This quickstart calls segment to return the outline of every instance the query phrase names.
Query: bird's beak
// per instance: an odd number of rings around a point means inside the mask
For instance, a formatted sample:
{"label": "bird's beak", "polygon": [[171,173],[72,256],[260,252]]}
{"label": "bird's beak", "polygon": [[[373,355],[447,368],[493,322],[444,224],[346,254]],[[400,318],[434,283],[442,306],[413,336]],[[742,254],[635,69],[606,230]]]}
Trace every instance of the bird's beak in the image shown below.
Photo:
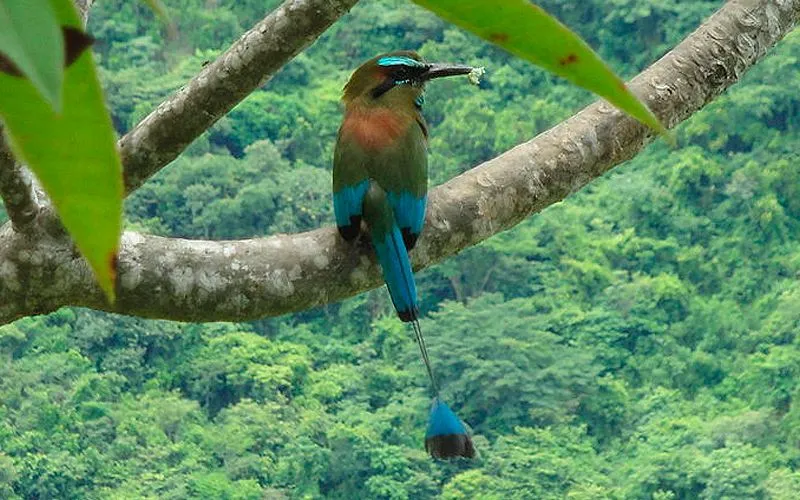
{"label": "bird's beak", "polygon": [[432,63],[428,65],[427,70],[419,77],[423,81],[431,80],[436,78],[470,74],[474,68],[470,66],[454,64],[440,63]]}

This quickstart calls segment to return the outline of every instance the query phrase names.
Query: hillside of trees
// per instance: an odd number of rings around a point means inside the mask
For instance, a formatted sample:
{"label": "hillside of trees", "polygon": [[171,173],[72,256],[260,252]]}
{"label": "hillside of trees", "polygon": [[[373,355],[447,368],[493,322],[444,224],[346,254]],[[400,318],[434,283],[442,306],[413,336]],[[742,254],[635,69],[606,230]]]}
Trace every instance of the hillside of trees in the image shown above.
{"label": "hillside of trees", "polygon": [[[677,148],[657,141],[643,153],[567,199],[486,242],[417,275],[423,309],[422,326],[448,402],[471,427],[479,456],[475,461],[435,462],[424,452],[423,439],[430,400],[426,379],[410,329],[398,321],[384,288],[302,313],[247,323],[190,324],[139,319],[71,307],[0,327],[0,498],[17,499],[296,499],[751,499],[795,499],[800,491],[800,98],[800,33],[797,29],[728,93],[676,129]],[[588,93],[484,43],[404,0],[364,0],[267,84],[245,100],[126,202],[126,226],[155,234],[214,239],[245,238],[333,225],[330,162],[341,114],[340,91],[354,67],[377,53],[401,48],[417,50],[428,59],[486,66],[487,73],[478,89],[457,78],[430,84],[424,111],[430,125],[431,185],[438,184],[549,128],[595,99]],[[115,128],[122,135],[279,2],[275,0],[164,0],[179,29],[174,39],[143,1],[99,0],[88,23]],[[629,78],[664,54],[722,4],[720,0],[544,0],[537,2],[583,36],[619,74]]]}

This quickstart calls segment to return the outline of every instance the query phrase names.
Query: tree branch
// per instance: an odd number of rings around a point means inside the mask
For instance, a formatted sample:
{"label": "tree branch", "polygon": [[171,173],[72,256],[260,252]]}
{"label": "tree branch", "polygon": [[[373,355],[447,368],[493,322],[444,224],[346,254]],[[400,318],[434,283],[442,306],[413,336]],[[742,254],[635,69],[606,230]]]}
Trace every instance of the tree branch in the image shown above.
{"label": "tree branch", "polygon": [[84,26],[86,26],[89,14],[95,0],[74,0],[74,3],[78,12],[80,18]]}
{"label": "tree branch", "polygon": [[358,0],[287,0],[246,33],[215,61],[207,66],[188,83],[160,105],[118,142],[124,169],[125,188],[127,193],[134,191],[150,177],[173,160],[193,141],[249,94],[268,80],[274,73],[317,38],[335,21],[349,10]]}
{"label": "tree branch", "polygon": [[29,171],[16,162],[3,131],[3,127],[0,123],[0,194],[13,227],[16,231],[23,232],[27,230],[39,212],[40,208],[32,182],[32,177]]}
{"label": "tree branch", "polygon": [[[367,252],[345,244],[331,227],[294,235],[277,235],[262,239],[221,242],[175,239],[125,232],[120,257],[118,303],[113,309],[105,303],[84,262],[60,239],[29,239],[0,227],[0,324],[21,316],[51,311],[63,305],[78,305],[156,318],[197,321],[244,320],[296,311],[344,298],[380,285],[379,269]],[[530,141],[516,147],[433,190],[424,233],[413,255],[416,269],[427,267],[513,225],[563,198],[643,149],[652,137],[646,128],[600,101]],[[680,123],[734,83],[797,23],[800,16],[800,0],[732,0],[672,51],[633,80],[630,85],[670,127]]]}

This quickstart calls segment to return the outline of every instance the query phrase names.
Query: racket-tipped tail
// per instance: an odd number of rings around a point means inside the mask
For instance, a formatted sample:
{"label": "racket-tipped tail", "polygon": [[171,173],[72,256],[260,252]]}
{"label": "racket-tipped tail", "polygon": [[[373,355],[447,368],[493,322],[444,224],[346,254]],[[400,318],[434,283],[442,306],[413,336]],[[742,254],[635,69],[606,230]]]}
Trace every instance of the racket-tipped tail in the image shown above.
{"label": "racket-tipped tail", "polygon": [[462,457],[472,459],[475,455],[475,450],[471,439],[463,423],[449,407],[437,397],[433,400],[425,442],[425,448],[432,457],[438,459],[446,459]]}

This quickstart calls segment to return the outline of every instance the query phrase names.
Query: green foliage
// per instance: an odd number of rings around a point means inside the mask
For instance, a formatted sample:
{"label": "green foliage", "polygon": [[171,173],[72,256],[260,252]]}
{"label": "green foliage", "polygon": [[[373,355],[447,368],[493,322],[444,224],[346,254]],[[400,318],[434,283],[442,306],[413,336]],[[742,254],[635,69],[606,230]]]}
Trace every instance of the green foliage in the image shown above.
{"label": "green foliage", "polygon": [[[411,333],[396,319],[384,289],[290,316],[244,324],[178,324],[69,309],[0,327],[0,498],[256,498],[639,499],[796,498],[800,477],[799,300],[798,94],[786,83],[800,80],[797,58],[800,40],[795,32],[736,86],[676,131],[681,147],[671,150],[659,144],[574,195],[514,228],[417,275],[424,312],[422,325],[448,400],[472,428],[479,458],[471,463],[432,463],[421,446],[430,399]],[[351,69],[375,53],[400,47],[420,50],[428,59],[487,66],[487,75],[477,90],[458,82],[437,82],[429,87],[425,111],[431,126],[431,177],[436,184],[538,133],[588,102],[590,96],[449,25],[407,1],[364,1],[262,89],[253,94],[126,202],[127,225],[154,233],[195,238],[239,238],[305,230],[332,223],[329,174],[331,149],[339,121],[338,94]],[[165,27],[141,1],[105,0],[97,3],[90,22],[115,127],[123,133],[265,12],[263,1],[165,0],[182,37],[164,40]],[[692,30],[719,1],[546,0],[540,4],[575,29],[626,75],[631,75]]]}
{"label": "green foliage", "polygon": [[517,425],[532,424],[551,425],[561,421],[574,411],[582,398],[593,391],[590,386],[599,368],[593,365],[591,354],[567,349],[556,334],[536,328],[538,308],[526,299],[503,300],[498,294],[486,294],[466,304],[444,303],[427,330],[432,358],[437,360],[438,371],[447,383],[445,391],[454,393],[455,397],[447,399],[462,402],[461,416],[478,430],[493,434],[509,432]]}
{"label": "green foliage", "polygon": [[[583,40],[540,7],[527,1],[515,0],[499,0],[489,3],[478,0],[413,0],[418,4],[431,10],[441,17],[499,46],[513,54],[536,64],[580,86],[591,90],[660,133],[666,135],[666,129],[644,103],[635,96],[625,87],[624,83],[595,53]],[[537,37],[530,37],[531,33],[536,33]]]}

